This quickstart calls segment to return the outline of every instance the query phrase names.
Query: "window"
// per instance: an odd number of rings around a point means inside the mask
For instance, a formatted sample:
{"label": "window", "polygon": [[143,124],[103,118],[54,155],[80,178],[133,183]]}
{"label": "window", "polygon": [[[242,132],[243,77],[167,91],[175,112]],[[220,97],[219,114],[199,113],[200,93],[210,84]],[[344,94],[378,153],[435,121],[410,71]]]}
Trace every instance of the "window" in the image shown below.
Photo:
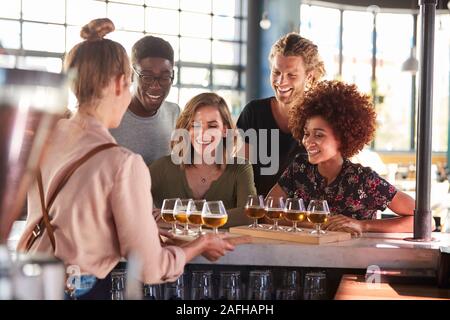
{"label": "window", "polygon": [[148,34],[158,36],[170,42],[175,51],[175,82],[167,100],[178,102],[182,109],[186,102],[195,94],[207,91],[223,92],[231,110],[237,113],[244,100],[244,85],[247,18],[247,0],[119,0],[115,1],[91,0],[9,0],[4,2],[0,11],[0,44],[13,55],[0,55],[0,66],[29,68],[59,72],[62,67],[62,60],[65,53],[81,40],[79,34],[81,26],[93,19],[107,16],[114,22],[117,30],[106,37],[121,43],[130,55],[132,45],[143,36]]}
{"label": "window", "polygon": [[434,61],[435,65],[434,72],[434,77],[433,88],[434,92],[433,99],[433,137],[432,139],[433,151],[441,151],[446,152],[448,147],[449,106],[450,99],[449,92],[450,85],[449,81],[450,63],[450,16],[442,14],[436,16]]}
{"label": "window", "polygon": [[372,14],[362,11],[344,11],[343,16],[343,50],[342,80],[351,83],[355,83],[362,92],[371,93],[372,87],[371,83],[372,67],[372,41],[373,19]]}
{"label": "window", "polygon": [[325,8],[315,6],[303,5],[301,7],[301,20],[300,31],[303,36],[313,41],[318,47],[320,55],[324,62],[326,72],[325,79],[335,79],[339,77],[339,56],[340,11],[335,9]]}
{"label": "window", "polygon": [[408,14],[389,14],[379,13],[376,20],[377,26],[377,51],[376,82],[377,102],[376,106],[378,125],[376,134],[375,147],[386,150],[394,150],[405,151],[410,149],[411,135],[411,118],[412,114],[411,91],[411,85],[412,77],[411,73],[401,71],[402,64],[410,55],[413,32],[413,16]]}

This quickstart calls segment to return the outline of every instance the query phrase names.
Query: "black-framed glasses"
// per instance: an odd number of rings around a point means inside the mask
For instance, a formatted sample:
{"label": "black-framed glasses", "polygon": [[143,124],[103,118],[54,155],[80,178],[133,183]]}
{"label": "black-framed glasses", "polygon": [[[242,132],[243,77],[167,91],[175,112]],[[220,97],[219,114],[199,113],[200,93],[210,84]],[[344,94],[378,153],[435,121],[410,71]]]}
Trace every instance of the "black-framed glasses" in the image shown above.
{"label": "black-framed glasses", "polygon": [[161,76],[157,77],[151,74],[143,74],[139,72],[134,68],[133,69],[133,70],[143,83],[147,84],[151,84],[155,81],[156,81],[162,86],[166,86],[171,84],[174,79],[174,75],[164,74]]}

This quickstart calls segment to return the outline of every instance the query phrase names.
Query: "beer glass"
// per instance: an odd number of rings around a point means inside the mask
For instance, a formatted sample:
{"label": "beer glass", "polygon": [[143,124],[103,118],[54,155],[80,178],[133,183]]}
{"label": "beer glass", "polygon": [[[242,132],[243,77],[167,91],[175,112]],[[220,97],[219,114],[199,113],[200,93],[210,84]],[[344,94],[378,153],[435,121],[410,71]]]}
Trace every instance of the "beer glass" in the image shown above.
{"label": "beer glass", "polygon": [[323,272],[309,272],[305,274],[304,289],[303,295],[305,300],[322,300],[327,298],[326,293],[326,274]]}
{"label": "beer glass", "polygon": [[250,272],[249,276],[248,295],[248,300],[269,300],[272,298],[271,295],[272,285],[271,272],[268,270],[254,270]]}
{"label": "beer glass", "polygon": [[146,300],[161,300],[162,298],[162,290],[161,285],[157,284],[153,285],[149,284],[144,284],[143,289],[143,299]]}
{"label": "beer glass", "polygon": [[213,300],[212,277],[212,271],[208,270],[209,271],[192,271],[191,292],[191,300]]}
{"label": "beer glass", "polygon": [[176,220],[174,215],[174,211],[177,200],[181,200],[178,198],[174,198],[170,199],[165,199],[163,202],[161,210],[161,216],[163,220],[167,223],[171,224],[172,227],[170,231],[174,234],[181,233],[181,231],[176,228]]}
{"label": "beer glass", "polygon": [[308,206],[307,213],[307,217],[309,221],[315,225],[315,229],[310,233],[319,235],[327,233],[321,229],[321,225],[327,222],[330,212],[328,205],[326,200],[311,200]]}
{"label": "beer glass", "polygon": [[299,276],[297,270],[287,270],[283,272],[282,279],[282,284],[280,288],[276,292],[276,300],[295,300],[299,299]]}
{"label": "beer glass", "polygon": [[187,213],[188,220],[190,224],[195,226],[198,227],[197,235],[200,236],[202,233],[202,226],[204,223],[202,215],[202,212],[203,206],[206,201],[207,200],[193,200],[191,199],[188,204],[186,213]]}
{"label": "beer glass", "polygon": [[126,270],[121,269],[119,270],[115,270],[111,272],[111,281],[112,285],[111,290],[111,300],[124,300],[125,296],[126,271]]}
{"label": "beer glass", "polygon": [[287,198],[286,201],[284,210],[283,214],[285,219],[292,222],[293,224],[292,228],[287,229],[287,231],[294,232],[299,232],[303,230],[297,227],[297,223],[300,222],[304,221],[306,217],[306,211],[304,203],[302,199],[300,198]]}
{"label": "beer glass", "polygon": [[174,215],[176,221],[181,224],[185,226],[182,232],[182,235],[186,235],[193,234],[193,232],[189,233],[189,229],[188,210],[187,210],[189,202],[192,200],[190,199],[177,199],[173,210],[173,217]]}
{"label": "beer glass", "polygon": [[249,195],[244,210],[246,215],[250,218],[254,219],[254,223],[247,227],[255,229],[262,228],[264,227],[258,223],[258,219],[264,217],[265,213],[264,204],[264,200],[262,195]]}
{"label": "beer glass", "polygon": [[278,221],[283,217],[284,207],[285,207],[284,202],[284,198],[282,197],[273,197],[269,196],[266,200],[265,205],[265,213],[266,217],[267,217],[273,221],[273,225],[268,228],[270,230],[278,231],[279,230],[283,230],[282,228],[278,226]]}
{"label": "beer glass", "polygon": [[241,277],[239,271],[221,271],[220,274],[219,295],[219,299],[228,300],[241,300]]}
{"label": "beer glass", "polygon": [[206,201],[203,206],[202,213],[203,220],[206,226],[213,228],[213,232],[218,235],[218,228],[226,224],[228,217],[225,207],[222,201]]}
{"label": "beer glass", "polygon": [[185,296],[185,292],[184,275],[181,275],[178,279],[173,282],[171,282],[165,283],[164,288],[164,300],[184,300]]}

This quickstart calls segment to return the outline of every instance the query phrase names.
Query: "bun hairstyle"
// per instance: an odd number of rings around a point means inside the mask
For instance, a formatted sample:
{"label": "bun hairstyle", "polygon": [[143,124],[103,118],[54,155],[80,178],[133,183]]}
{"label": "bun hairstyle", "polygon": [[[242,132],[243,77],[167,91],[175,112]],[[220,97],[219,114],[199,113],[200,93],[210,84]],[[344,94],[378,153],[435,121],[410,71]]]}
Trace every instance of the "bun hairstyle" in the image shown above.
{"label": "bun hairstyle", "polygon": [[107,87],[112,79],[118,76],[125,75],[128,80],[131,74],[130,62],[126,52],[122,45],[109,39],[104,39],[105,35],[115,30],[113,22],[107,18],[102,18],[93,20],[81,28],[80,35],[84,40],[73,47],[68,53],[65,59],[64,70],[75,70],[75,78],[71,83],[72,90],[77,98],[79,107],[88,104],[92,104],[103,97],[103,89]]}
{"label": "bun hairstyle", "polygon": [[103,39],[105,35],[115,30],[115,26],[111,20],[107,18],[100,18],[93,20],[84,26],[83,26],[80,32],[80,37],[86,40],[90,41],[94,41]]}

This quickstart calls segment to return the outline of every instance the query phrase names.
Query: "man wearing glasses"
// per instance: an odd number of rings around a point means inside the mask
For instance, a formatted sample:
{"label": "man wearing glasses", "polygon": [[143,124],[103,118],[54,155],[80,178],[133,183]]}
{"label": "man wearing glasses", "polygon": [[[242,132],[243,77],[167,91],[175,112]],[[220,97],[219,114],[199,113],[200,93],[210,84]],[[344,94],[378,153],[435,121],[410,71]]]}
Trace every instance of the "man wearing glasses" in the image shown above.
{"label": "man wearing glasses", "polygon": [[174,50],[168,42],[158,37],[150,36],[145,36],[133,45],[131,57],[133,72],[134,90],[132,99],[119,127],[110,131],[119,144],[142,156],[147,165],[155,160],[170,154],[170,138],[181,109],[177,104],[165,101],[170,91],[174,76]]}

